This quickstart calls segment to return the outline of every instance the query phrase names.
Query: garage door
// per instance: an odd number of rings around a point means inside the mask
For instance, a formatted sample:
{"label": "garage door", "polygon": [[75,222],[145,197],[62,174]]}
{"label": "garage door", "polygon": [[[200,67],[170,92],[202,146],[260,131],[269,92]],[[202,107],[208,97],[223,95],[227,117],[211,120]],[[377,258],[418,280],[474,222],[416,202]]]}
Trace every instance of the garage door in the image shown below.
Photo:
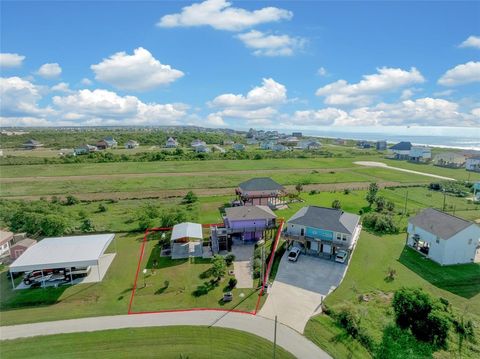
{"label": "garage door", "polygon": [[325,253],[331,253],[331,245],[325,244],[323,244],[323,247],[322,252]]}

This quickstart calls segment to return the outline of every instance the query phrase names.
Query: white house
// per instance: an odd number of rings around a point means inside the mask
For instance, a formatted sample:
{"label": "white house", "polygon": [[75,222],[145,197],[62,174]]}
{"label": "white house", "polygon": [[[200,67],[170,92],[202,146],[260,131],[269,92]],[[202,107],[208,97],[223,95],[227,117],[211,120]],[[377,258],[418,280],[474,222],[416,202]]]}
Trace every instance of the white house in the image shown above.
{"label": "white house", "polygon": [[427,257],[441,265],[447,265],[469,263],[474,262],[476,257],[480,257],[478,254],[480,246],[480,227],[474,223],[446,213],[431,208],[427,208],[414,217],[409,219],[407,230],[407,245],[423,254]]}
{"label": "white house", "polygon": [[432,157],[431,150],[429,147],[423,146],[412,146],[409,153],[409,160],[415,162],[426,162],[430,161]]}
{"label": "white house", "polygon": [[464,155],[459,153],[451,152],[444,152],[434,156],[433,161],[434,165],[444,167],[459,168],[464,166],[466,160]]}
{"label": "white house", "polygon": [[351,250],[359,235],[361,229],[360,222],[360,216],[340,210],[331,208],[312,206],[302,208],[289,219],[286,223],[285,234],[287,238],[301,244],[307,254],[318,255],[333,255],[340,250]]}
{"label": "white house", "polygon": [[237,151],[245,151],[245,145],[244,145],[240,143],[236,143],[238,144],[234,144],[232,147],[232,149],[236,150]]}
{"label": "white house", "polygon": [[194,148],[195,152],[200,153],[207,153],[211,151],[210,148],[205,145],[196,145],[198,146],[194,146]]}
{"label": "white house", "polygon": [[206,146],[206,142],[199,139],[197,139],[191,142],[191,147],[196,148],[198,146]]}
{"label": "white house", "polygon": [[320,149],[321,147],[321,143],[317,141],[313,140],[303,140],[299,142],[297,148],[299,148],[305,150],[309,150]]}
{"label": "white house", "polygon": [[178,141],[171,137],[169,137],[166,142],[165,147],[168,148],[174,148],[178,147]]}
{"label": "white house", "polygon": [[479,172],[480,172],[480,157],[471,157],[466,159],[466,170],[470,171]]}
{"label": "white house", "polygon": [[130,140],[125,143],[125,148],[128,149],[133,149],[138,147],[139,146],[139,142],[138,142],[134,140]]}

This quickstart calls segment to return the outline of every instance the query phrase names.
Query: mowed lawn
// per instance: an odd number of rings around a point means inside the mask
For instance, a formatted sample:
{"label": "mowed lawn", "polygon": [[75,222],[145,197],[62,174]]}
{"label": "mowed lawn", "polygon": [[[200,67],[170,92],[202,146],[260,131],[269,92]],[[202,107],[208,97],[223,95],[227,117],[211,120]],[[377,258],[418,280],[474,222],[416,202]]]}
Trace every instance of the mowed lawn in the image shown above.
{"label": "mowed lawn", "polygon": [[[254,335],[236,330],[213,327],[173,326],[169,327],[138,328],[55,335],[5,341],[0,344],[0,358],[5,359],[27,357],[64,359],[83,358],[157,358],[174,359],[185,358],[198,359],[216,358],[220,359],[271,358],[273,351],[273,343]],[[277,345],[275,358],[284,359],[295,357]]]}
{"label": "mowed lawn", "polygon": [[[476,323],[477,339],[480,335],[480,264],[472,264],[442,267],[424,258],[410,249],[404,248],[406,234],[378,236],[363,231],[344,281],[334,292],[327,297],[325,304],[335,310],[344,306],[354,307],[361,315],[361,324],[377,343],[381,342],[384,327],[393,321],[390,305],[392,293],[402,287],[418,287],[422,288],[437,298],[441,297],[447,299],[458,314],[467,313]],[[370,358],[370,354],[356,341],[343,334],[344,333],[330,317],[322,314],[310,320],[304,333],[307,337],[329,352],[336,358]],[[457,349],[457,338],[452,336],[449,340],[449,352],[440,353],[442,358],[452,357]],[[464,349],[463,357],[475,357],[474,353],[480,350],[480,345],[468,343]],[[393,282],[386,279],[388,268],[394,268],[397,274]],[[371,299],[367,302],[362,302],[358,299],[360,295],[368,295]]]}
{"label": "mowed lawn", "polygon": [[[202,308],[213,308],[232,309],[252,312],[255,308],[259,292],[256,288],[245,289],[229,288],[228,280],[235,277],[228,274],[218,282],[210,275],[211,259],[194,258],[173,260],[168,257],[160,257],[160,251],[155,240],[146,241],[145,252],[137,284],[137,288],[131,309],[133,312],[154,311],[173,309]],[[231,302],[222,302],[223,294],[229,291],[233,292],[234,298]],[[152,264],[157,260],[157,268]],[[147,273],[143,275],[143,269],[147,269]],[[233,270],[232,264],[227,270]]]}

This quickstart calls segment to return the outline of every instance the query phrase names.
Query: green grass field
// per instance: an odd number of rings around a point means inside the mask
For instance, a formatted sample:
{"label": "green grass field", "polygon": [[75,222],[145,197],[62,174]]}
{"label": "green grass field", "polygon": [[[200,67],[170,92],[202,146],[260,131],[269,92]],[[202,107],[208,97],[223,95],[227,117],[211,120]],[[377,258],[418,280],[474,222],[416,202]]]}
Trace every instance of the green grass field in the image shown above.
{"label": "green grass field", "polygon": [[[371,336],[379,343],[382,338],[383,330],[386,325],[393,322],[392,313],[389,307],[392,292],[404,286],[422,288],[436,297],[446,298],[457,313],[466,313],[478,323],[480,323],[480,264],[472,264],[447,267],[441,267],[430,261],[424,259],[414,251],[404,248],[405,234],[383,236],[379,237],[363,231],[344,281],[334,292],[327,297],[325,304],[334,309],[347,305],[356,308],[361,314],[361,322]],[[321,315],[311,319],[307,325],[305,335],[337,358],[370,358],[370,354],[364,349],[355,350],[360,344],[346,336],[330,317]],[[478,344],[468,344],[463,357],[475,357],[475,352],[480,350]],[[440,355],[445,358],[455,354],[456,347],[456,337],[449,339],[450,350]],[[386,280],[388,267],[396,269],[397,275],[393,281]],[[359,302],[358,297],[367,293],[371,298],[369,302]],[[477,324],[477,339],[480,334]]]}
{"label": "green grass field", "polygon": [[[229,358],[233,359],[256,358],[271,358],[273,351],[273,343],[251,334],[231,329],[211,327],[173,326],[146,328],[124,329],[71,334],[54,335],[7,341],[3,341],[0,347],[0,356],[4,359],[27,357],[44,358],[85,358],[89,357],[100,358],[124,358],[128,357],[177,359],[182,358],[216,358],[220,359]],[[277,345],[276,358],[295,358],[289,353]]]}

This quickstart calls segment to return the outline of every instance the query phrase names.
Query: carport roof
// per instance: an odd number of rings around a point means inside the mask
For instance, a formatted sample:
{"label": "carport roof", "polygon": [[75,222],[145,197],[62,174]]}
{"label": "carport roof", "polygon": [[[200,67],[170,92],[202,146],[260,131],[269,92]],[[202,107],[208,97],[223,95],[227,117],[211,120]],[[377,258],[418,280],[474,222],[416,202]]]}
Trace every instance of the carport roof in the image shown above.
{"label": "carport roof", "polygon": [[91,235],[63,237],[45,238],[29,248],[16,260],[10,266],[10,272],[20,272],[33,270],[50,269],[54,268],[81,267],[96,265],[99,259],[104,253],[108,246],[114,238],[115,234],[99,234],[97,235]]}
{"label": "carport roof", "polygon": [[174,226],[172,232],[171,240],[174,240],[184,238],[192,238],[203,239],[203,233],[201,224],[188,222],[184,222]]}

